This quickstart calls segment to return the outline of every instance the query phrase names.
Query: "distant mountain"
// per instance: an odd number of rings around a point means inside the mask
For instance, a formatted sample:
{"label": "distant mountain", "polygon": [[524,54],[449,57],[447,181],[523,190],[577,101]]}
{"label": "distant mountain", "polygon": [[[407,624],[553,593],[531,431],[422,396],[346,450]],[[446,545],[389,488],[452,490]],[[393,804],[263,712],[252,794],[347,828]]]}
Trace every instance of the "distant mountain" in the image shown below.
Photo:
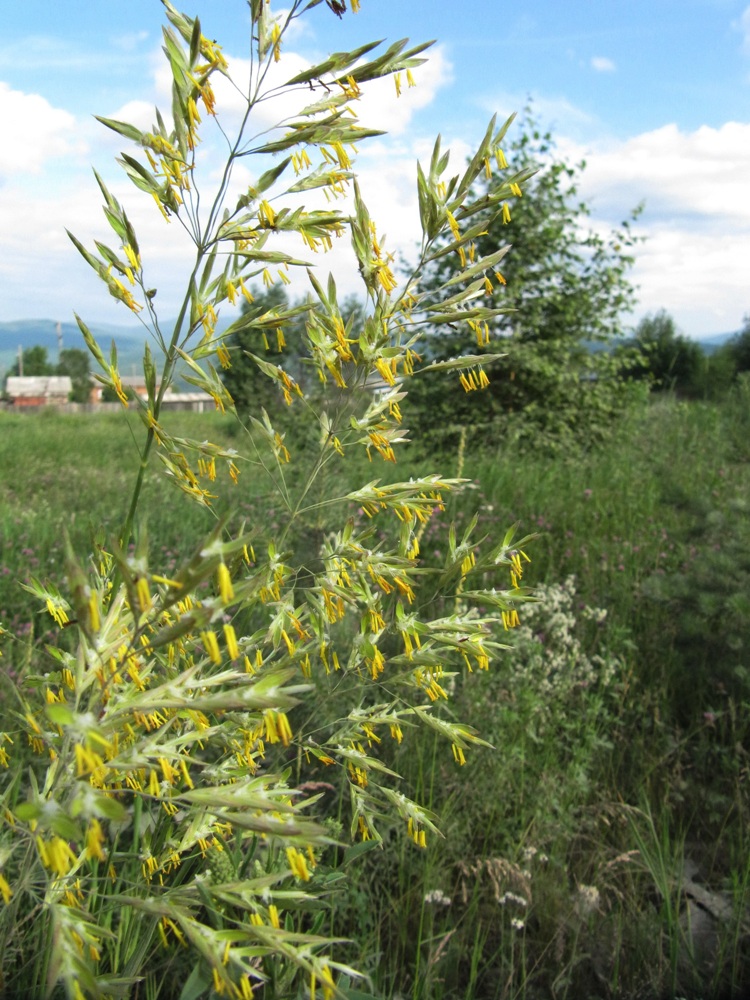
{"label": "distant mountain", "polygon": [[[732,332],[709,335],[690,339],[695,341],[701,348],[705,354],[709,355],[715,352],[729,340],[737,334],[737,330]],[[597,353],[603,351],[610,351],[619,346],[627,345],[632,339],[632,333],[631,336],[623,337],[611,343],[605,343],[590,341],[584,341],[584,346],[592,353]]]}
{"label": "distant mountain", "polygon": [[[56,347],[57,329],[58,323],[50,319],[30,319],[0,322],[0,344],[8,338],[21,337],[20,343],[25,347],[43,343],[44,338],[55,341]],[[140,337],[142,333],[141,325],[126,325],[98,323],[89,324],[92,331],[103,336],[121,336],[127,338]],[[59,324],[64,338],[71,336],[77,338],[81,337],[77,324],[67,321]]]}
{"label": "distant mountain", "polygon": [[712,354],[722,346],[729,340],[736,335],[737,331],[727,333],[716,334],[699,338],[697,341],[706,354]]}
{"label": "distant mountain", "polygon": [[[69,322],[58,322],[47,319],[0,322],[0,391],[3,387],[5,376],[17,360],[19,347],[24,350],[34,346],[46,346],[50,363],[57,364],[61,336],[62,349],[75,348],[89,352],[77,324]],[[141,325],[120,325],[91,322],[88,326],[101,348],[105,358],[109,358],[110,347],[113,339],[117,345],[118,365],[121,375],[135,375],[141,373],[144,348],[148,335]],[[220,318],[216,328],[219,333],[227,328],[236,317]],[[159,353],[152,341],[150,345],[155,359],[157,370],[161,369]],[[178,376],[176,386],[181,389],[192,388]],[[90,369],[93,373],[99,369],[92,356]],[[164,323],[164,329],[171,330],[175,321]]]}
{"label": "distant mountain", "polygon": [[[62,349],[70,348],[87,349],[77,324],[69,322],[58,323],[50,319],[8,321],[0,323],[0,373],[6,372],[17,360],[19,347],[23,350],[35,346],[47,347],[49,360],[56,364],[61,337]],[[118,347],[118,360],[123,374],[131,374],[132,365],[140,366],[145,338],[143,329],[139,326],[121,326],[103,323],[90,325],[91,330],[106,357],[114,338]]]}

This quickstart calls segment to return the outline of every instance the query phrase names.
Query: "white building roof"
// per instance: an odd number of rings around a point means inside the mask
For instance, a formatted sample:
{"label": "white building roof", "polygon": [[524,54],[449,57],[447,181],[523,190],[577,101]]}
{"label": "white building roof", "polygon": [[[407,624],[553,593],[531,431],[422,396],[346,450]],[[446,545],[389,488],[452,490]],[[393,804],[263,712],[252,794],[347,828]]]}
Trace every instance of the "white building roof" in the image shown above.
{"label": "white building roof", "polygon": [[9,376],[6,383],[6,393],[13,398],[48,396],[66,396],[73,390],[70,376]]}

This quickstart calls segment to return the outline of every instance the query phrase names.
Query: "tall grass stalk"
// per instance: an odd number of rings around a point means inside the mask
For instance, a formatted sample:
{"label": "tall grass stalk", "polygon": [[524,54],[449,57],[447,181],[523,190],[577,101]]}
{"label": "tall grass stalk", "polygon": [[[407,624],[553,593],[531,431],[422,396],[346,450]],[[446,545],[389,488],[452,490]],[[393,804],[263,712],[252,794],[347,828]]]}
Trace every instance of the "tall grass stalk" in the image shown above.
{"label": "tall grass stalk", "polygon": [[[521,581],[528,558],[514,529],[477,538],[472,527],[445,530],[446,559],[437,574],[419,557],[421,532],[464,482],[438,474],[385,478],[362,462],[393,463],[405,437],[400,404],[417,365],[424,318],[465,330],[470,344],[499,310],[475,303],[479,286],[496,279],[497,252],[478,260],[463,249],[476,237],[474,181],[499,165],[491,212],[504,215],[531,172],[508,169],[500,147],[511,121],[490,123],[470,164],[452,178],[438,138],[428,168],[417,171],[422,241],[416,268],[399,283],[356,180],[355,145],[378,133],[356,118],[357,102],[370,83],[388,76],[411,83],[427,46],[365,44],[301,70],[284,58],[287,39],[298,17],[345,13],[345,6],[296,0],[274,15],[267,0],[250,0],[249,84],[231,78],[235,67],[200,24],[165,1],[164,53],[172,85],[171,113],[158,112],[150,132],[116,119],[98,119],[128,145],[118,164],[161,215],[183,227],[194,248],[175,325],[164,323],[150,279],[150,263],[125,206],[96,174],[114,245],[70,239],[110,294],[144,322],[144,397],[134,401],[131,497],[114,530],[94,509],[89,549],[82,556],[79,537],[64,540],[58,557],[65,571],[53,579],[42,561],[21,585],[49,618],[44,645],[9,637],[6,685],[15,698],[0,732],[0,762],[7,769],[0,829],[0,933],[5,944],[4,985],[16,993],[64,991],[71,1000],[112,995],[257,997],[346,996],[361,975],[339,958],[343,943],[322,933],[321,910],[349,873],[343,840],[380,844],[388,857],[393,826],[418,854],[438,835],[437,818],[391,767],[390,746],[430,733],[434,750],[418,788],[431,796],[438,751],[455,771],[486,741],[445,707],[453,674],[487,671],[530,596]],[[180,366],[184,378],[239,421],[233,441],[182,435],[162,404]],[[194,547],[167,556],[150,545],[160,495],[155,466],[203,518]],[[249,357],[277,395],[278,407],[238,415],[221,373],[242,360],[232,335],[250,329],[259,347]],[[310,259],[347,234],[368,300],[362,317],[343,315],[334,277],[319,278]],[[219,333],[218,313],[253,299],[252,282],[288,282],[291,270],[307,278],[308,297],[299,305],[240,315]],[[313,379],[302,384],[262,356],[270,335],[281,352],[291,321],[304,317],[304,351]],[[114,344],[107,357],[82,318],[76,317],[103,384],[129,409]],[[427,291],[419,283],[426,262],[439,248],[462,258],[460,276]],[[471,390],[486,383],[482,357],[464,356],[441,365]],[[238,509],[247,479],[260,481],[266,517],[243,516]],[[102,421],[100,446],[105,454],[123,440],[121,427]],[[238,119],[221,107],[227,79],[245,104]],[[326,805],[325,793],[345,788],[346,809]],[[278,125],[269,129],[265,106],[280,97]],[[344,208],[314,206],[321,191]],[[316,485],[327,475],[334,486],[316,500]]]}

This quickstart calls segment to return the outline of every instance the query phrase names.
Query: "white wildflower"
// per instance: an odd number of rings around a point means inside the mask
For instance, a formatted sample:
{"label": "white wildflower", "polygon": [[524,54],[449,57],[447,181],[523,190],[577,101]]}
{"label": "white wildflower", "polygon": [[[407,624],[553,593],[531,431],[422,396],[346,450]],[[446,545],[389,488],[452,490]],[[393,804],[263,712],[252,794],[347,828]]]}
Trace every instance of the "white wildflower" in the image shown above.
{"label": "white wildflower", "polygon": [[600,894],[597,887],[583,884],[578,884],[578,896],[576,905],[579,912],[582,916],[588,916],[599,909],[600,899]]}
{"label": "white wildflower", "polygon": [[513,903],[523,908],[527,906],[527,901],[524,897],[509,891],[503,894],[498,901],[499,905],[503,906],[508,902]]}
{"label": "white wildflower", "polygon": [[428,905],[445,906],[451,906],[451,899],[440,889],[435,889],[428,892],[424,895],[424,903]]}

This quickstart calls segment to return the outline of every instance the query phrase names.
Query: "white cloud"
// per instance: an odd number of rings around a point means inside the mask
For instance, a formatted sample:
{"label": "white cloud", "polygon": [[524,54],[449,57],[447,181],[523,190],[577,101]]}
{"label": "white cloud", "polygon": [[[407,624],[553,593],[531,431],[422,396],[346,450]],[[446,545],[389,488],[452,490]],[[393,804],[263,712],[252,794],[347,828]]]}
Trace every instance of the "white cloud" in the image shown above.
{"label": "white cloud", "polygon": [[[277,94],[255,105],[251,126],[252,131],[261,131],[275,126],[278,122],[296,114],[307,101],[303,87],[293,88],[288,91],[281,90],[287,81],[310,68],[311,62],[300,54],[285,51],[283,59],[278,63],[271,63],[263,83],[263,92],[279,90]],[[218,73],[211,78],[216,98],[216,108],[221,121],[236,125],[245,111],[250,79],[251,64],[249,60],[232,56],[226,53],[231,81]],[[316,98],[310,95],[309,103]]]}
{"label": "white cloud", "polygon": [[[124,123],[131,124],[144,131],[150,131],[155,121],[155,106],[149,102],[135,99],[128,102],[120,107],[113,114],[104,116]],[[171,116],[167,114],[166,122],[170,122]],[[118,144],[122,145],[123,140],[119,139]]]}
{"label": "white cloud", "polygon": [[0,116],[3,122],[3,140],[0,144],[0,179],[16,174],[32,173],[37,175],[51,159],[85,151],[85,145],[76,136],[76,118],[65,110],[53,107],[45,98],[37,94],[29,94],[11,89],[6,83],[0,81]]}
{"label": "white cloud", "polygon": [[124,52],[132,52],[138,49],[141,45],[148,37],[148,32],[143,30],[128,33],[112,38],[112,44],[118,49]]}
{"label": "white cloud", "polygon": [[599,56],[591,57],[591,67],[598,72],[613,72],[617,69],[615,64],[610,58]]}
{"label": "white cloud", "polygon": [[645,210],[636,227],[647,239],[637,248],[634,278],[639,287],[640,312],[664,308],[673,314],[682,328],[690,335],[725,332],[739,327],[742,315],[750,309],[747,275],[750,271],[750,123],[729,122],[718,128],[705,126],[688,133],[671,124],[620,142],[586,146],[560,139],[557,154],[571,163],[586,159],[587,168],[581,179],[581,194],[592,206],[598,227],[619,223],[638,202],[645,201]]}
{"label": "white cloud", "polygon": [[[282,50],[286,56],[286,48],[290,43],[294,43],[301,39],[313,39],[315,34],[314,30],[309,20],[303,17],[299,17],[299,12],[286,26],[284,29]],[[283,26],[290,12],[290,9],[278,8],[274,8],[274,18]]]}
{"label": "white cloud", "polygon": [[[0,283],[4,290],[1,312],[3,319],[30,316],[44,316],[67,320],[74,309],[82,315],[126,324],[134,322],[133,314],[109,296],[105,287],[69,241],[64,229],[70,229],[88,249],[94,251],[94,240],[99,239],[116,250],[120,241],[108,226],[101,209],[101,196],[94,179],[90,174],[67,179],[34,192],[33,197],[15,184],[0,188],[0,218],[4,219],[0,233]],[[168,317],[175,315],[181,278],[190,268],[192,246],[179,222],[165,223],[152,200],[138,192],[113,165],[102,172],[110,190],[123,204],[136,230],[143,253],[147,282],[159,288],[156,304],[164,306],[162,314]]]}
{"label": "white cloud", "polygon": [[[528,93],[495,90],[481,100],[480,106],[491,113],[498,112],[500,120],[504,120],[515,111],[521,120],[525,108],[529,105],[535,119],[542,123],[545,129],[549,128],[557,136],[565,136],[576,137],[582,134],[589,135],[597,124],[591,115],[562,95],[552,96],[534,92]],[[509,133],[510,141],[517,134],[518,120]]]}
{"label": "white cloud", "polygon": [[747,250],[750,231],[727,238],[721,230],[698,234],[688,225],[675,224],[670,226],[646,227],[648,239],[638,251],[633,277],[639,287],[637,316],[664,308],[674,317],[678,326],[689,335],[696,336],[730,332],[739,328],[744,314],[750,311],[750,299],[744,277],[750,269],[750,255]]}
{"label": "white cloud", "polygon": [[673,124],[631,138],[623,142],[588,146],[560,141],[557,150],[568,159],[586,159],[585,185],[603,203],[645,200],[650,214],[657,214],[661,217],[688,216],[713,223],[750,225],[750,123],[729,122],[718,128],[703,126],[692,132],[682,132]]}

